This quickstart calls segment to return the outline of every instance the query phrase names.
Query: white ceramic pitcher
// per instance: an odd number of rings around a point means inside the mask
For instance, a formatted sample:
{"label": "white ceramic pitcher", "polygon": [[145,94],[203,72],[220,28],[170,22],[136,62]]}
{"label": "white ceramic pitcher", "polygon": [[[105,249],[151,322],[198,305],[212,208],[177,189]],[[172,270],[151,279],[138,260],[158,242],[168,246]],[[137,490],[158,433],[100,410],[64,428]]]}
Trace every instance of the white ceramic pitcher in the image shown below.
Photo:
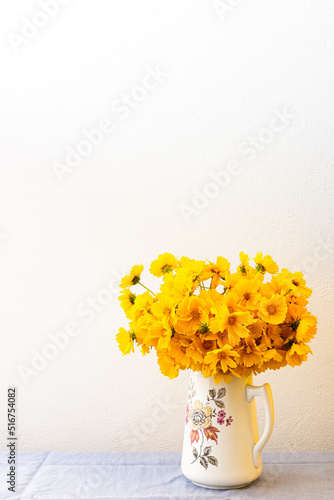
{"label": "white ceramic pitcher", "polygon": [[[181,467],[183,474],[196,485],[208,488],[219,489],[228,489],[246,486],[260,476],[262,469],[261,452],[268,440],[272,432],[274,423],[274,409],[271,389],[268,383],[261,386],[252,386],[252,376],[245,378],[239,378],[233,377],[233,382],[216,385],[212,378],[205,378],[199,371],[191,374]],[[256,396],[262,396],[265,404],[266,424],[263,434],[259,440],[255,402],[252,398]]]}

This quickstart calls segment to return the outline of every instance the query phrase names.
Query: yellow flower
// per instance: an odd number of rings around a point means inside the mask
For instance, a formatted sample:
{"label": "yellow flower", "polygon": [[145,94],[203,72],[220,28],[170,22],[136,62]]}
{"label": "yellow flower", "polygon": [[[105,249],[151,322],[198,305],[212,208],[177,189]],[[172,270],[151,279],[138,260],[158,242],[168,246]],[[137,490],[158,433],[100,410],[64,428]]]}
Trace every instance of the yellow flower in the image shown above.
{"label": "yellow flower", "polygon": [[257,339],[258,338],[263,334],[263,325],[260,319],[257,321],[247,326],[248,329],[253,338]]}
{"label": "yellow flower", "polygon": [[159,321],[153,321],[150,325],[146,335],[143,340],[144,344],[149,347],[150,346],[162,348],[168,348],[169,344],[172,334],[172,332],[169,326]]}
{"label": "yellow flower", "polygon": [[128,331],[121,327],[119,330],[118,334],[116,335],[116,339],[118,343],[120,349],[123,354],[123,355],[128,354],[132,351],[133,353],[134,351],[134,343],[135,335],[129,331]]}
{"label": "yellow flower", "polygon": [[[276,340],[276,337],[274,337],[274,330],[276,329],[275,333],[278,337],[281,342],[280,343],[281,347],[283,345],[283,341],[279,334],[281,330],[279,326],[275,325],[271,325],[260,320],[259,322],[254,324],[254,325],[261,325],[261,333],[259,334],[256,332],[251,332],[252,336],[257,339],[257,344],[264,348],[264,349],[268,349],[272,348],[273,344],[273,340]],[[258,331],[259,326],[257,328]]]}
{"label": "yellow flower", "polygon": [[[149,290],[141,294],[133,294],[129,288],[138,283],[147,288],[141,281],[142,265],[134,266],[128,275],[122,279],[119,301],[129,320],[129,329],[120,328],[116,336],[119,347],[123,355],[134,351],[135,343],[144,356],[155,349],[161,373],[171,378],[178,376],[180,370],[190,369],[202,373],[204,377],[212,377],[216,384],[232,381],[232,377],[247,377],[253,373],[260,373],[267,369],[277,369],[288,364],[295,366],[306,360],[311,349],[307,344],[316,334],[318,319],[307,310],[308,298],[312,294],[300,272],[292,273],[285,269],[278,273],[278,267],[271,257],[258,252],[255,258],[256,268],[249,265],[249,256],[241,251],[239,265],[235,273],[230,273],[230,263],[220,255],[215,262],[196,260],[183,257],[179,260],[170,253],[161,254],[151,263],[150,272],[160,279],[160,292],[156,295]],[[204,407],[194,409],[193,432],[197,432],[200,426],[210,425],[211,414],[200,414]],[[272,275],[269,282],[263,283],[266,272]]]}
{"label": "yellow flower", "polygon": [[282,273],[287,279],[289,283],[289,287],[297,296],[300,295],[304,298],[308,298],[311,294],[313,290],[307,287],[306,286],[306,282],[303,278],[303,273],[299,272],[292,273],[286,269],[282,269]]}
{"label": "yellow flower", "polygon": [[165,294],[161,293],[156,296],[156,298],[151,307],[152,312],[162,323],[166,323],[172,325],[176,323],[175,301],[169,296]]}
{"label": "yellow flower", "polygon": [[236,368],[238,363],[232,358],[239,357],[239,355],[230,345],[226,344],[223,348],[217,349],[208,353],[205,357],[204,362],[207,364],[211,365],[212,369],[216,367],[221,370],[225,373],[231,368]]}
{"label": "yellow flower", "polygon": [[251,310],[257,309],[257,305],[261,297],[259,290],[261,283],[260,279],[249,279],[243,278],[236,284],[233,290],[240,298],[240,302],[241,306],[245,307]]}
{"label": "yellow flower", "polygon": [[174,334],[174,330],[171,329],[170,326],[166,326],[166,328],[162,329],[160,338],[158,340],[158,349],[169,349],[170,347],[171,340]]}
{"label": "yellow flower", "polygon": [[237,270],[238,274],[243,275],[241,276],[246,276],[248,271],[252,269],[251,266],[249,266],[250,257],[246,254],[244,252],[240,252],[239,255],[240,260],[241,264],[238,266]]}
{"label": "yellow flower", "polygon": [[263,357],[263,363],[260,365],[254,367],[254,373],[259,373],[268,369],[276,370],[287,365],[286,358],[286,352],[282,350],[277,350],[273,348],[264,352]]}
{"label": "yellow flower", "polygon": [[251,367],[254,365],[258,365],[262,363],[263,355],[263,351],[260,346],[258,346],[253,338],[250,337],[245,340],[243,344],[240,348],[236,349],[240,356],[240,363],[244,364],[245,367]]}
{"label": "yellow flower", "polygon": [[285,296],[289,291],[291,288],[287,279],[280,273],[275,276],[272,276],[271,280],[272,281],[261,285],[260,291],[267,299],[271,298],[273,294],[281,294]]}
{"label": "yellow flower", "polygon": [[222,381],[222,379],[225,383],[229,383],[233,380],[231,374],[229,373],[225,373],[221,370],[219,370],[213,375],[209,375],[212,376],[213,376],[213,381],[214,379],[215,384],[219,385]]}
{"label": "yellow flower", "polygon": [[177,261],[175,257],[175,256],[170,253],[163,253],[165,254],[160,254],[157,259],[152,262],[150,267],[150,271],[154,276],[159,277],[163,276],[164,274],[169,273],[175,269],[177,265]]}
{"label": "yellow flower", "polygon": [[[228,330],[224,329],[223,331],[219,331],[215,333],[211,333],[206,336],[207,341],[216,341],[218,345],[219,348],[223,348],[226,344],[230,344],[233,347],[238,344],[240,340],[239,337],[238,337],[236,342],[231,342],[230,338],[228,334]],[[217,347],[214,347],[210,350],[213,350]]]}
{"label": "yellow flower", "polygon": [[295,306],[290,304],[288,310],[288,316],[286,322],[282,326],[282,336],[287,340],[291,335],[292,339],[294,336],[298,342],[309,342],[314,336],[316,332],[317,328],[317,318],[309,313],[303,307]]}
{"label": "yellow flower", "polygon": [[215,372],[212,369],[210,365],[203,363],[202,363],[198,369],[197,370],[197,371],[201,371],[204,377],[206,378],[211,377],[213,376]]}
{"label": "yellow flower", "polygon": [[192,343],[191,340],[178,334],[175,334],[171,342],[169,347],[169,351],[171,355],[179,365],[185,368],[189,365],[190,358],[188,350]]}
{"label": "yellow flower", "polygon": [[131,331],[134,332],[136,339],[139,344],[142,344],[144,340],[147,336],[149,331],[151,328],[153,323],[152,319],[152,315],[148,314],[146,314],[139,316],[138,319],[131,321],[130,324]]}
{"label": "yellow flower", "polygon": [[132,315],[133,319],[138,320],[138,318],[149,313],[150,315],[151,311],[151,308],[154,301],[154,299],[148,291],[144,293],[136,296],[136,301],[135,299],[134,307],[132,311]]}
{"label": "yellow flower", "polygon": [[161,286],[160,289],[162,293],[168,295],[174,299],[175,305],[180,301],[186,297],[193,293],[193,282],[191,278],[184,269],[177,269],[176,274],[169,273],[164,275],[164,282]]}
{"label": "yellow flower", "polygon": [[287,301],[290,302],[295,305],[305,308],[307,307],[308,301],[307,299],[301,296],[296,296],[291,293],[293,292],[291,292]]}
{"label": "yellow flower", "polygon": [[[210,349],[202,349],[203,350],[205,354],[202,353],[201,349],[199,349],[198,348],[195,342],[194,339],[197,336],[192,336],[190,342],[191,342],[188,348],[187,349],[187,354],[189,359],[188,362],[188,367],[190,368],[196,364],[200,364],[203,362],[204,356],[209,350]],[[209,342],[210,341],[204,341],[203,343],[208,346]]]}
{"label": "yellow flower", "polygon": [[240,275],[236,273],[227,273],[225,277],[224,288],[228,291],[232,290],[233,288],[239,280],[240,279]]}
{"label": "yellow flower", "polygon": [[[239,296],[235,293],[234,292],[234,288],[233,287],[233,291],[230,292],[225,294],[222,298],[222,302],[228,309],[230,313],[243,311],[246,309],[239,305]],[[216,305],[219,306],[219,304]]]}
{"label": "yellow flower", "polygon": [[285,319],[287,312],[287,305],[284,297],[280,295],[276,294],[269,299],[263,298],[260,303],[260,306],[258,312],[259,317],[264,321],[268,323],[275,324],[283,323]]}
{"label": "yellow flower", "polygon": [[122,308],[128,317],[131,318],[131,310],[135,307],[133,307],[135,302],[136,296],[137,295],[133,294],[130,290],[124,289],[120,294],[119,299]]}
{"label": "yellow flower", "polygon": [[302,362],[307,360],[308,354],[312,352],[309,346],[305,344],[293,344],[286,354],[286,359],[289,365],[294,367],[300,365]]}
{"label": "yellow flower", "polygon": [[201,280],[202,282],[202,274],[204,270],[205,264],[205,262],[201,260],[196,260],[190,259],[186,257],[182,257],[179,263],[179,264],[183,271],[185,271],[187,276],[191,277],[192,281],[195,285],[198,285]]}
{"label": "yellow flower", "polygon": [[211,416],[212,414],[212,410],[210,406],[204,406],[201,402],[197,400],[194,404],[189,410],[189,425],[192,430],[198,430],[201,426],[204,430],[212,425],[212,420]]}
{"label": "yellow flower", "polygon": [[230,369],[230,374],[238,378],[249,377],[253,372],[256,368],[257,367],[262,365],[255,365],[251,368],[246,368],[244,365],[240,364],[234,369]]}
{"label": "yellow flower", "polygon": [[191,259],[185,256],[184,256],[178,261],[179,267],[181,267],[187,269],[191,269],[200,268],[202,271],[205,265],[205,261],[201,260],[199,260]]}
{"label": "yellow flower", "polygon": [[186,337],[174,331],[173,333],[173,337],[169,345],[169,351],[177,363],[178,363],[183,367],[189,368],[191,364],[195,364],[203,362],[203,355],[197,347],[199,343],[193,341],[196,336]]}
{"label": "yellow flower", "polygon": [[317,319],[315,316],[311,316],[309,312],[302,317],[300,318],[300,322],[296,332],[296,340],[304,343],[308,342],[312,339],[313,339],[317,331]]}
{"label": "yellow flower", "polygon": [[277,264],[275,263],[270,255],[265,255],[263,258],[263,254],[262,252],[258,252],[254,260],[256,264],[256,270],[264,274],[267,272],[271,274],[275,274],[277,273],[279,269]]}
{"label": "yellow flower", "polygon": [[224,305],[219,308],[217,316],[211,320],[210,325],[211,330],[213,333],[222,332],[226,329],[231,343],[235,345],[240,339],[249,336],[249,331],[246,327],[254,321],[251,313],[247,312],[230,312],[227,307]]}
{"label": "yellow flower", "polygon": [[204,356],[209,352],[215,349],[216,349],[216,340],[212,338],[214,337],[212,335],[208,334],[202,335],[200,339],[198,334],[193,337],[193,343],[200,353]]}
{"label": "yellow flower", "polygon": [[143,356],[145,356],[150,353],[150,348],[144,345],[142,345],[141,348],[141,352]]}
{"label": "yellow flower", "polygon": [[132,267],[132,268],[129,275],[126,275],[126,276],[122,278],[120,285],[121,288],[124,289],[128,288],[133,285],[137,284],[140,280],[140,276],[144,268],[143,265],[136,265]]}
{"label": "yellow flower", "polygon": [[[279,366],[283,359],[283,356],[274,348],[270,349],[269,349],[263,353],[263,361],[268,363],[272,362],[272,368],[274,366]],[[274,362],[278,363],[275,365],[273,362]]]}
{"label": "yellow flower", "polygon": [[225,280],[225,277],[229,270],[230,264],[226,258],[219,256],[217,259],[216,264],[209,262],[209,264],[205,266],[202,276],[202,280],[204,281],[211,278],[212,279],[211,284],[211,288],[216,289],[221,279]]}
{"label": "yellow flower", "polygon": [[190,333],[197,330],[199,324],[208,322],[208,313],[206,309],[206,305],[205,301],[196,296],[190,296],[182,301],[178,308],[177,312],[179,319],[176,329],[180,328],[186,333]]}
{"label": "yellow flower", "polygon": [[163,375],[167,376],[171,379],[172,379],[178,376],[180,367],[170,355],[165,351],[158,350],[157,353],[157,359],[160,370]]}
{"label": "yellow flower", "polygon": [[218,293],[216,289],[209,289],[207,290],[201,290],[199,294],[199,298],[204,300],[206,304],[206,308],[209,312],[210,314],[211,309],[215,309],[221,305],[224,304],[224,297],[219,293]]}
{"label": "yellow flower", "polygon": [[282,325],[283,327],[282,323],[280,326],[272,325],[268,325],[266,329],[266,334],[265,334],[270,341],[269,347],[273,347],[274,348],[281,353],[281,352],[284,348],[284,344],[285,340],[283,336],[283,332]]}

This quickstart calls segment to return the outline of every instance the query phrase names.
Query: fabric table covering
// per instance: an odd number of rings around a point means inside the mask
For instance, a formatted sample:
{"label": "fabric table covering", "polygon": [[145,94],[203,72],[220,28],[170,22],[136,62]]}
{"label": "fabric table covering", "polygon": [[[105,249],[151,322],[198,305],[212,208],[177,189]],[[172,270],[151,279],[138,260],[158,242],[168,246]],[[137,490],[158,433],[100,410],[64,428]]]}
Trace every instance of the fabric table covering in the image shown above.
{"label": "fabric table covering", "polygon": [[253,483],[243,489],[225,490],[206,489],[195,486],[182,475],[180,465],[181,453],[163,452],[137,453],[129,452],[52,452],[18,453],[17,468],[17,482],[16,493],[8,492],[5,478],[9,468],[7,461],[8,452],[0,452],[1,483],[0,498],[7,500],[72,500],[83,499],[87,500],[146,499],[152,500],[163,499],[181,500],[186,499],[285,499],[319,499],[334,500],[334,452],[302,452],[286,453],[266,452],[262,453],[263,465],[262,475]]}

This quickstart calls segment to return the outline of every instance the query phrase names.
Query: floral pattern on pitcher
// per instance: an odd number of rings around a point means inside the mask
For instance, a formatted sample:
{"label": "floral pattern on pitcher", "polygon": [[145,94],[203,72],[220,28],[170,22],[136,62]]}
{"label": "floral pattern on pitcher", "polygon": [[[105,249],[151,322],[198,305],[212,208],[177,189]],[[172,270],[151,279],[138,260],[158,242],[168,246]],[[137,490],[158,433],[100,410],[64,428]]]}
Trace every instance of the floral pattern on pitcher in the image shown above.
{"label": "floral pattern on pitcher", "polygon": [[[194,463],[198,460],[206,470],[210,464],[218,467],[218,459],[212,455],[212,446],[204,446],[204,441],[213,440],[218,446],[218,433],[221,431],[213,425],[213,419],[217,419],[217,425],[225,425],[229,427],[233,421],[232,415],[226,418],[225,405],[222,399],[226,394],[226,388],[220,388],[217,393],[215,388],[209,390],[209,394],[205,405],[198,400],[192,402],[196,394],[196,390],[194,390],[194,383],[191,379],[190,384],[189,393],[186,417],[186,423],[190,428],[190,437],[191,445],[195,444],[192,449],[194,460],[190,463]],[[212,409],[210,404],[211,400],[219,409],[218,414],[216,408]]]}

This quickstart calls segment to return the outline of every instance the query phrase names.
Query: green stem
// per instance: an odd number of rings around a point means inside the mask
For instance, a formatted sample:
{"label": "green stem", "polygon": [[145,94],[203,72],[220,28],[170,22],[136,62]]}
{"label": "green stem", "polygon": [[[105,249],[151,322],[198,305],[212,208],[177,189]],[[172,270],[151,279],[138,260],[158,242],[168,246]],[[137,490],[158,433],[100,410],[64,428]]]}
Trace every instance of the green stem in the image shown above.
{"label": "green stem", "polygon": [[140,282],[139,283],[140,285],[146,289],[155,296],[154,292],[152,291],[147,287]]}

